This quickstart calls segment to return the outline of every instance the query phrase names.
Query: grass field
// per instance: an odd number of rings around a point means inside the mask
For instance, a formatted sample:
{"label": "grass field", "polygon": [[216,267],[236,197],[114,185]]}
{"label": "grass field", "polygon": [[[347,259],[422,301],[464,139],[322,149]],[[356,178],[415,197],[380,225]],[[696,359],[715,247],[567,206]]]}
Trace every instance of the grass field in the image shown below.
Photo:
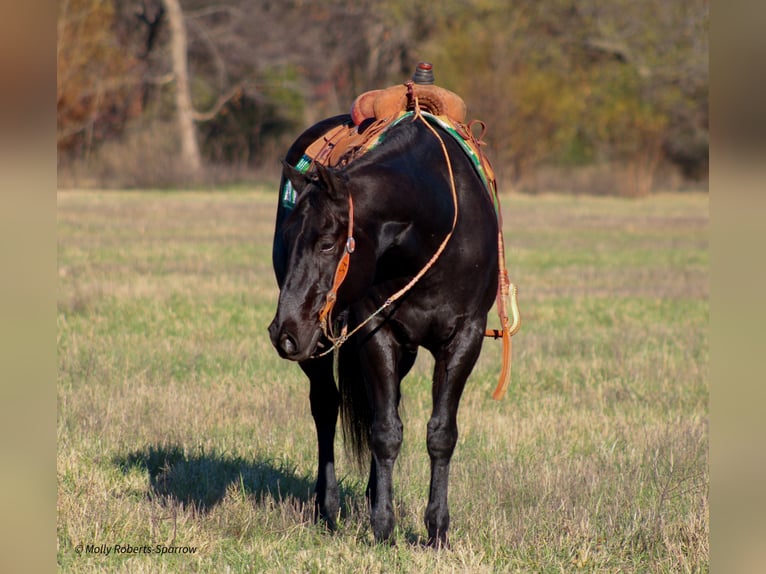
{"label": "grass field", "polygon": [[404,445],[395,470],[396,546],[374,546],[364,501],[364,478],[341,452],[337,463],[344,502],[339,531],[333,536],[313,524],[312,498],[316,449],[306,381],[296,365],[278,359],[265,330],[275,311],[277,292],[269,260],[276,195],[263,189],[222,193],[59,192],[57,541],[59,570],[70,572],[700,572],[708,571],[708,196],[693,194],[659,195],[644,199],[507,196],[503,204],[511,279],[519,285],[523,327],[514,340],[514,377],[507,397],[498,403],[490,398],[499,369],[500,343],[488,340],[461,402],[460,431],[450,486],[452,549],[436,552],[421,546],[429,477],[424,430],[430,410],[430,357],[424,352],[403,386]]}

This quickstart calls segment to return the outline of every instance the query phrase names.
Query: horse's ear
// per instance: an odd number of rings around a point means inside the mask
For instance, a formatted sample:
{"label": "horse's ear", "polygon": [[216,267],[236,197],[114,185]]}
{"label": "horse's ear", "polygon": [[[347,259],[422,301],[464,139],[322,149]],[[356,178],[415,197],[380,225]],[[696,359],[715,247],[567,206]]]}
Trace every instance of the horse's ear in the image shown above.
{"label": "horse's ear", "polygon": [[347,196],[346,181],[347,183],[347,176],[343,173],[318,163],[315,166],[319,178],[324,184],[331,198],[336,199],[345,199]]}
{"label": "horse's ear", "polygon": [[283,174],[290,182],[293,188],[299,193],[300,193],[312,179],[308,175],[302,172],[284,160],[282,160],[283,170]]}

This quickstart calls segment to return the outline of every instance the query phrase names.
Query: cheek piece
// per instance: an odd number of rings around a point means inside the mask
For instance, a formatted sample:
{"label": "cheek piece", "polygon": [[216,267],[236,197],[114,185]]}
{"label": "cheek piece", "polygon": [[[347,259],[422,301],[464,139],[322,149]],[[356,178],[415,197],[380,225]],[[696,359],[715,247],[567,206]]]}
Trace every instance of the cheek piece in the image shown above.
{"label": "cheek piece", "polygon": [[355,240],[353,236],[354,212],[352,196],[349,194],[348,198],[349,206],[349,220],[346,244],[345,243],[344,252],[336,268],[332,286],[326,296],[326,302],[319,314],[319,321],[323,332],[331,341],[335,341],[336,338],[331,334],[330,319],[331,312],[337,299],[337,293],[347,275],[350,262],[350,254],[355,251]]}

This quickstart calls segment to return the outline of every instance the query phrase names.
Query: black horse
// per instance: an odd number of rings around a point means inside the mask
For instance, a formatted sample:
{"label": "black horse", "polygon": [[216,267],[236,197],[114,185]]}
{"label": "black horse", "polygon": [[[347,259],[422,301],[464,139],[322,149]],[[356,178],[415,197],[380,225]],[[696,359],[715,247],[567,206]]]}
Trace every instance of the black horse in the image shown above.
{"label": "black horse", "polygon": [[[330,127],[349,121],[350,116],[336,116],[306,130],[289,149],[284,164],[282,186],[288,179],[298,195],[294,207],[278,206],[272,261],[280,289],[277,313],[269,328],[271,340],[281,357],[298,362],[310,381],[310,403],[318,438],[317,514],[333,529],[339,512],[339,492],[335,474],[333,445],[339,410],[342,416],[344,437],[360,461],[371,453],[371,466],[367,491],[375,540],[388,541],[393,533],[392,472],[402,441],[402,423],[398,413],[401,381],[414,364],[418,347],[425,347],[434,357],[432,414],[427,426],[427,446],[431,464],[430,492],[425,517],[429,545],[446,546],[449,523],[448,486],[450,462],[458,437],[456,418],[462,391],[480,353],[487,320],[498,286],[498,224],[493,204],[477,171],[455,140],[442,129],[431,130],[425,121],[405,120],[390,128],[381,144],[344,167],[333,170],[318,164],[307,175],[294,168],[306,147]],[[349,234],[349,195],[353,201],[353,234],[355,248],[348,258],[348,275],[339,287],[329,322],[359,328],[338,350],[338,388],[335,383],[332,354],[318,355],[332,347],[318,319],[326,305]],[[405,287],[406,293],[387,306],[385,301]],[[407,290],[406,286],[427,267],[427,271]],[[431,258],[443,246],[443,251],[435,260]]]}

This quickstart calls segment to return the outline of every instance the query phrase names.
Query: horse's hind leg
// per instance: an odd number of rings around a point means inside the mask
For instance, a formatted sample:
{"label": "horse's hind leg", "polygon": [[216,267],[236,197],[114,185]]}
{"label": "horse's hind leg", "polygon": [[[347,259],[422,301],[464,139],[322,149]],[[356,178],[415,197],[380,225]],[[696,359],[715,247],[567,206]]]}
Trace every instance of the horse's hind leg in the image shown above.
{"label": "horse's hind leg", "polygon": [[311,412],[315,422],[318,445],[318,464],[315,507],[315,519],[322,518],[330,530],[335,529],[340,507],[340,499],[335,470],[334,443],[340,398],[333,378],[332,355],[300,363],[301,367],[310,379],[310,398]]}
{"label": "horse's hind leg", "polygon": [[483,333],[483,325],[475,328],[466,328],[452,339],[449,344],[436,353],[433,384],[433,411],[427,426],[427,445],[431,463],[431,472],[429,500],[425,515],[425,522],[428,532],[428,544],[437,547],[448,545],[447,532],[450,520],[448,505],[448,484],[451,458],[458,440],[457,413],[460,399],[467,379],[478,357],[481,348]]}

